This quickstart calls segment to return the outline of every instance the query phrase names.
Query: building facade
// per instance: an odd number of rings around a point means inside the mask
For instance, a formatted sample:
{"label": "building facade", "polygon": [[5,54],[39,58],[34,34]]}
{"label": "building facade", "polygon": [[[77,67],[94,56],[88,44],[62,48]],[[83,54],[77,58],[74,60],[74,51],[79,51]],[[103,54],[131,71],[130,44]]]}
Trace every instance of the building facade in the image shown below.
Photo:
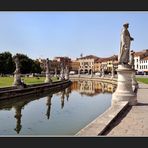
{"label": "building facade", "polygon": [[134,65],[136,71],[137,69],[137,73],[142,74],[148,74],[148,49],[144,50],[143,50],[139,52],[135,52],[134,57]]}
{"label": "building facade", "polygon": [[91,72],[94,72],[94,64],[96,59],[98,59],[98,57],[93,55],[87,55],[89,56],[82,57],[77,59],[80,64],[80,66],[79,68],[81,75],[82,73],[85,74],[88,73],[86,74],[91,74]]}
{"label": "building facade", "polygon": [[111,73],[113,67],[116,69],[118,66],[118,56],[117,55],[113,55],[113,56],[105,58],[99,58],[95,60],[94,68],[94,72],[100,72],[103,67],[105,72],[106,73]]}
{"label": "building facade", "polygon": [[80,62],[77,60],[71,60],[70,65],[70,71],[75,71],[73,72],[78,73],[79,68],[80,66]]}

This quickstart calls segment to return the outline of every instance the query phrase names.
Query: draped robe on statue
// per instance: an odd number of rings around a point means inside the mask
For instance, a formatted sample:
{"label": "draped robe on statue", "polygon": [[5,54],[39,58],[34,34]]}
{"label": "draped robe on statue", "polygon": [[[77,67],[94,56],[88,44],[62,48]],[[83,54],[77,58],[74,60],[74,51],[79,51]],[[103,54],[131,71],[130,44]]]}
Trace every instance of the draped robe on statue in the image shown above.
{"label": "draped robe on statue", "polygon": [[124,27],[121,33],[120,48],[119,63],[122,64],[128,64],[129,60],[129,55],[130,47],[131,39],[129,31],[126,29]]}

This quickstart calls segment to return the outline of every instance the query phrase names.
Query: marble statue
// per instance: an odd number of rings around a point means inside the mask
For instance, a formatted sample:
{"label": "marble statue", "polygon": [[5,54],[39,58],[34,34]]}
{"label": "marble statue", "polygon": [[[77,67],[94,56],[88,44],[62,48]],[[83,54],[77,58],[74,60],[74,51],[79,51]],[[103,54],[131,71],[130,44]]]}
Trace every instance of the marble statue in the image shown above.
{"label": "marble statue", "polygon": [[49,63],[49,59],[47,57],[46,62],[46,74],[45,83],[51,83],[52,82],[50,76]]}
{"label": "marble statue", "polygon": [[25,87],[26,85],[22,82],[21,77],[20,67],[20,63],[19,58],[17,53],[13,58],[14,62],[15,62],[16,68],[14,72],[14,79],[13,86],[18,86],[21,87],[19,86]]}
{"label": "marble statue", "polygon": [[111,78],[114,78],[115,76],[115,69],[113,64],[111,74],[112,74]]}
{"label": "marble statue", "polygon": [[136,70],[132,69],[131,65],[133,65],[133,55],[129,60],[130,48],[130,44],[133,39],[130,35],[129,31],[128,30],[129,24],[127,23],[123,25],[124,27],[121,33],[120,51],[119,59],[119,63],[117,71],[116,69],[118,77],[117,82],[117,87],[115,91],[112,95],[112,105],[113,105],[120,102],[127,101],[129,102],[129,105],[136,105],[137,103],[137,95],[136,86],[134,81],[134,77],[135,71]]}
{"label": "marble statue", "polygon": [[129,56],[131,41],[132,41],[135,39],[131,37],[129,31],[128,30],[129,24],[127,23],[126,22],[123,26],[123,27],[120,38],[120,50],[119,59],[118,60],[119,64],[124,64],[128,65],[129,60]]}
{"label": "marble statue", "polygon": [[20,72],[20,64],[18,56],[18,54],[17,54],[13,57],[16,67],[16,69],[14,73],[17,74],[21,73]]}
{"label": "marble statue", "polygon": [[134,69],[134,55],[135,53],[132,49],[130,53],[130,58],[129,65],[131,65],[131,68]]}
{"label": "marble statue", "polygon": [[64,64],[62,63],[59,65],[61,66],[60,79],[60,80],[64,80],[65,79],[64,76]]}
{"label": "marble statue", "polygon": [[57,68],[55,68],[55,72],[54,77],[57,77]]}
{"label": "marble statue", "polygon": [[101,77],[104,77],[105,75],[104,70],[104,66],[101,66]]}
{"label": "marble statue", "polygon": [[69,78],[69,71],[68,66],[66,66],[65,71],[65,79],[68,80]]}

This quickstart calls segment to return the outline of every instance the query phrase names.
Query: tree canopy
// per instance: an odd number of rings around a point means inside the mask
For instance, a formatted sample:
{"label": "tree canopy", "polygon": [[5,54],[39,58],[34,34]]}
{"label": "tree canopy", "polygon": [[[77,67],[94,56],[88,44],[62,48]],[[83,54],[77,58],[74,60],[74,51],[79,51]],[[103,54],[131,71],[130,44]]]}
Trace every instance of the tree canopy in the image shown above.
{"label": "tree canopy", "polygon": [[[33,60],[26,55],[22,54],[19,54],[18,52],[18,56],[20,63],[20,69],[22,74],[31,73],[41,73],[42,69],[41,70],[40,63],[37,61]],[[13,74],[13,73],[15,70],[15,64],[11,53],[9,52],[2,52],[4,53],[0,53],[0,73],[3,74]]]}

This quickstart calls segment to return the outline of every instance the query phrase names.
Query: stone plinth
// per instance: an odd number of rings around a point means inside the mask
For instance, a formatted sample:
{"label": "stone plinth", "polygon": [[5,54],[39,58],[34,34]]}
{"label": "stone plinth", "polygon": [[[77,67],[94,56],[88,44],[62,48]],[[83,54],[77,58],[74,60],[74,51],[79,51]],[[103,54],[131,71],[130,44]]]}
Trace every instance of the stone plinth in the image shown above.
{"label": "stone plinth", "polygon": [[133,70],[132,79],[132,87],[134,92],[136,92],[138,88],[139,88],[138,83],[136,80],[135,74],[136,72],[136,70]]}
{"label": "stone plinth", "polygon": [[69,74],[65,74],[65,80],[68,80],[69,78]]}
{"label": "stone plinth", "polygon": [[55,72],[54,77],[57,77],[57,68],[55,68]]}
{"label": "stone plinth", "polygon": [[136,93],[134,93],[132,86],[132,78],[134,69],[133,71],[128,65],[126,66],[118,65],[117,74],[118,72],[118,77],[117,88],[115,92],[113,93],[112,98],[112,105],[118,102],[123,101],[128,101],[130,105],[135,105],[137,102],[137,97]]}
{"label": "stone plinth", "polygon": [[19,73],[15,73],[14,75],[14,79],[13,86],[17,86],[22,85],[21,78],[21,74]]}
{"label": "stone plinth", "polygon": [[52,81],[50,77],[50,74],[48,73],[46,73],[46,77],[44,82],[47,83],[52,83]]}

